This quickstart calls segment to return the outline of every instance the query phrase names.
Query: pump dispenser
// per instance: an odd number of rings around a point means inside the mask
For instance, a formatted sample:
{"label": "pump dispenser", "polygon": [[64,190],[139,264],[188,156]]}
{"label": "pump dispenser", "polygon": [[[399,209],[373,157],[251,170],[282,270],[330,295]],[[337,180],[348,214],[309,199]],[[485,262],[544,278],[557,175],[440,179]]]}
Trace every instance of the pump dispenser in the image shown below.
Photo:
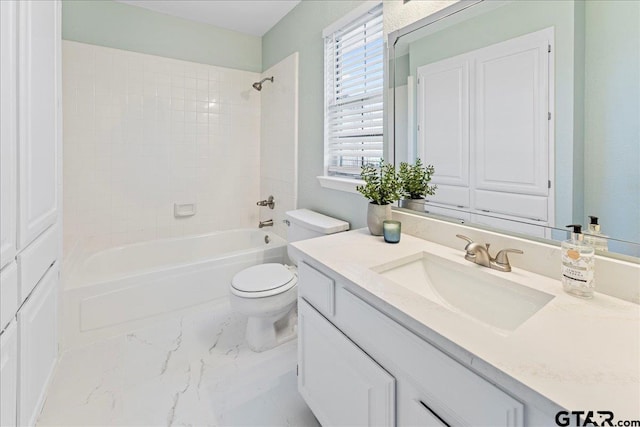
{"label": "pump dispenser", "polygon": [[595,257],[595,252],[592,246],[585,243],[581,225],[574,224],[566,226],[572,228],[571,239],[561,242],[562,259],[561,276],[564,291],[574,296],[582,298],[592,298],[595,287],[594,273]]}
{"label": "pump dispenser", "polygon": [[608,243],[607,236],[601,233],[600,228],[598,221],[598,217],[594,216],[589,216],[590,221],[587,232],[584,237],[584,241],[591,246],[596,250],[603,251],[608,251]]}

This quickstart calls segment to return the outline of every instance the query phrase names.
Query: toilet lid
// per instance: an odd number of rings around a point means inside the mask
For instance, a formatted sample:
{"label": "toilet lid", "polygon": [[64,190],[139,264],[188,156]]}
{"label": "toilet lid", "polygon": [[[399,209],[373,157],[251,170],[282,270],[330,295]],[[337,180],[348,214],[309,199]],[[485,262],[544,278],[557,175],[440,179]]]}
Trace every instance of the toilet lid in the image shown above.
{"label": "toilet lid", "polygon": [[273,263],[268,263],[250,267],[240,272],[233,277],[232,282],[232,287],[239,291],[248,292],[262,292],[279,288],[285,286],[294,280],[295,276],[288,268],[281,264]]}

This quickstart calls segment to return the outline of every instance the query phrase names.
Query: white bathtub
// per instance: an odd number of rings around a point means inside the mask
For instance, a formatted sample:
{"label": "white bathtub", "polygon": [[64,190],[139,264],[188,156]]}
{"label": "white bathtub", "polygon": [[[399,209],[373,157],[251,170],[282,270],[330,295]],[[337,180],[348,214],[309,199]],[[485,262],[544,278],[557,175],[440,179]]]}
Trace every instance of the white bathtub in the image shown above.
{"label": "white bathtub", "polygon": [[100,250],[89,249],[95,242],[80,242],[64,260],[62,280],[62,346],[67,348],[138,328],[169,314],[199,304],[227,297],[229,284],[234,274],[247,267],[267,262],[283,262],[286,258],[286,241],[273,233],[252,229],[239,229],[189,237],[158,240]]}

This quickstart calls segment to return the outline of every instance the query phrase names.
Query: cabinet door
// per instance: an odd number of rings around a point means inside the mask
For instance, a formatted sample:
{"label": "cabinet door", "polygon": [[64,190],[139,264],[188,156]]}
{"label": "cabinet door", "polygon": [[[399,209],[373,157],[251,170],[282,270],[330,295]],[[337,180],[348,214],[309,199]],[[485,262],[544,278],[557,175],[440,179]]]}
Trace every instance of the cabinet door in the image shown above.
{"label": "cabinet door", "polygon": [[439,186],[435,196],[429,196],[429,201],[450,205],[469,207],[469,148],[470,140],[469,117],[469,59],[461,56],[418,67],[418,89],[417,100],[418,122],[418,155],[428,164],[434,164],[436,172],[432,181]]}
{"label": "cabinet door", "polygon": [[14,318],[18,309],[18,272],[17,263],[13,262],[0,271],[0,331]]}
{"label": "cabinet door", "polygon": [[476,167],[476,184],[478,189],[538,196],[548,196],[549,164],[549,50],[553,37],[553,29],[547,29],[519,37],[478,50],[475,55],[475,126],[474,163]]}
{"label": "cabinet door", "polygon": [[18,314],[18,323],[20,342],[20,398],[19,425],[33,425],[44,401],[46,390],[56,362],[58,349],[57,344],[57,267],[53,266],[38,284],[34,292],[20,310]]}
{"label": "cabinet door", "polygon": [[60,38],[59,1],[25,1],[19,3],[19,76],[19,184],[18,247],[24,248],[56,220],[58,189],[57,181],[59,125]]}
{"label": "cabinet door", "polygon": [[16,322],[13,320],[0,336],[0,426],[6,427],[15,426],[17,422],[17,376],[18,368],[17,363],[18,359],[17,346],[17,333]]}
{"label": "cabinet door", "polygon": [[0,269],[8,264],[14,257],[16,253],[16,216],[17,212],[16,201],[17,184],[16,175],[17,126],[16,79],[17,64],[16,49],[17,44],[16,5],[15,1],[1,1],[0,6],[0,89],[1,94],[0,101],[0,165]]}
{"label": "cabinet door", "polygon": [[299,370],[298,389],[322,425],[331,426],[395,426],[395,379],[352,342],[304,300],[299,299]]}

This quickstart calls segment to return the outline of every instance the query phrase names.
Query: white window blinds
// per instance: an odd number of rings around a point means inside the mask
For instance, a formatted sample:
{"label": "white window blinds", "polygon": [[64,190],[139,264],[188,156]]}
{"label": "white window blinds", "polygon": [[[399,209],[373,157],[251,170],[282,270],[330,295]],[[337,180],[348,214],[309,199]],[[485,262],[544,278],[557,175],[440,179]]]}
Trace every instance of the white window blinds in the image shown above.
{"label": "white window blinds", "polygon": [[384,57],[382,3],[340,29],[325,37],[325,159],[326,175],[359,178],[362,164],[370,164],[379,165],[383,152],[383,81]]}

